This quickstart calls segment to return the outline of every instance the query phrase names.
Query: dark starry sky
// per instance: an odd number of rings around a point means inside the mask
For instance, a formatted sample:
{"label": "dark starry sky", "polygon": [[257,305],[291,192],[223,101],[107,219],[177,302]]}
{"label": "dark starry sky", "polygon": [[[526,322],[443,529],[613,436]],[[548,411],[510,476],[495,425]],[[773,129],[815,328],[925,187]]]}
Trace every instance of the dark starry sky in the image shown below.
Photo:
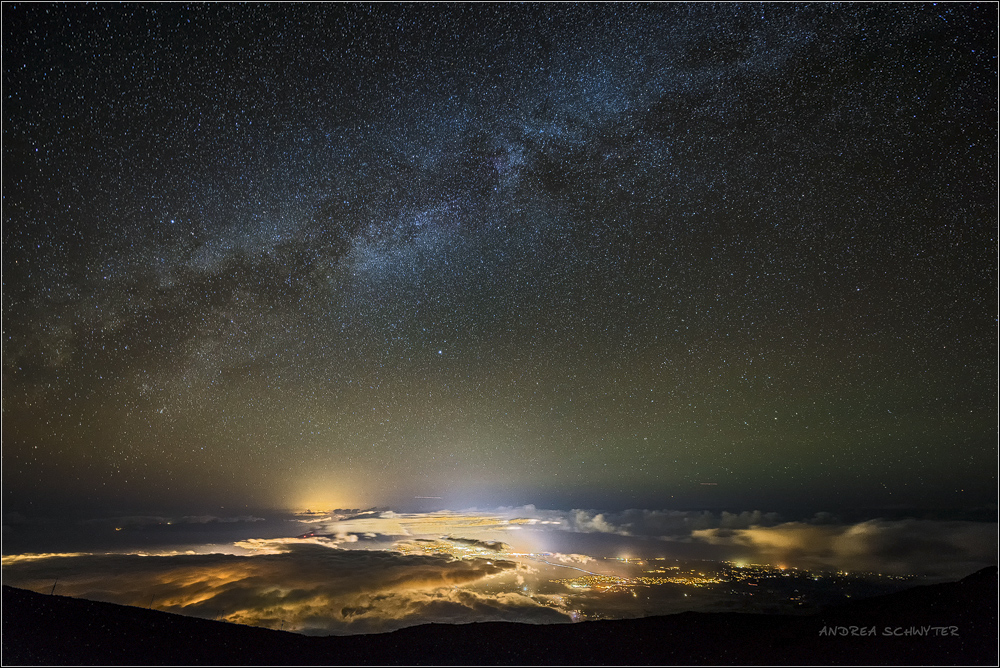
{"label": "dark starry sky", "polygon": [[3,475],[5,506],[22,511],[44,503],[252,507],[394,505],[431,495],[443,506],[533,503],[553,507],[766,507],[770,504],[968,506],[995,499],[997,418],[997,8],[995,4],[751,5],[80,5],[3,3]]}

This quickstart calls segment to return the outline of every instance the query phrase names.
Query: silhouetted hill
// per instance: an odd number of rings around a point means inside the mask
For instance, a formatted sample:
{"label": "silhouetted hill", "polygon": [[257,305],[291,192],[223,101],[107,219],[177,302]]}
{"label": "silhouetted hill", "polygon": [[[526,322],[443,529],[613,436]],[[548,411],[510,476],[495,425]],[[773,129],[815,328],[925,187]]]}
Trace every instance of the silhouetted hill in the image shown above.
{"label": "silhouetted hill", "polygon": [[[600,665],[701,664],[915,664],[997,665],[997,567],[979,571],[958,582],[918,587],[897,593],[829,608],[817,615],[803,617],[730,613],[689,613],[640,619],[543,626],[502,622],[459,625],[429,624],[384,634],[338,637],[315,637],[199,619],[150,610],[31,592],[3,586],[3,665],[102,664],[167,665],[213,664],[220,665],[569,664]],[[927,629],[924,635],[886,635],[886,631],[902,633],[911,628],[945,627],[944,634]],[[852,626],[868,632],[873,628],[875,635],[850,635]],[[824,629],[834,629],[835,635],[822,634]]]}

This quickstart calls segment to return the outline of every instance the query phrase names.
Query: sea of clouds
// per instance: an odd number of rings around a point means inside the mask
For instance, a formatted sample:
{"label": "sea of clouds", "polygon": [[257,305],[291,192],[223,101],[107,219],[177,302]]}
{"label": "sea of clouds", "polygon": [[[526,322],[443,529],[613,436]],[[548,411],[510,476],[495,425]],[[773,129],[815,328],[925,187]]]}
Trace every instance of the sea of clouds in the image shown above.
{"label": "sea of clouds", "polygon": [[[957,579],[997,561],[997,523],[880,518],[845,524],[825,512],[805,520],[785,521],[776,513],[628,510],[609,514],[586,510],[558,511],[526,506],[485,510],[398,513],[389,511],[342,511],[285,515],[277,518],[153,515],[112,517],[76,522],[77,530],[119,532],[157,530],[159,539],[152,548],[4,554],[3,584],[46,592],[313,634],[373,633],[426,622],[516,621],[534,623],[573,622],[579,603],[570,593],[553,593],[552,578],[580,576],[579,570],[611,574],[609,557],[675,555],[719,560],[728,559],[817,570],[867,571],[879,573],[923,576],[922,581]],[[30,518],[5,517],[4,536],[31,528]],[[694,610],[710,594],[697,591],[683,601]],[[188,544],[163,545],[172,530]],[[209,532],[192,544],[191,524]],[[589,597],[589,605],[599,605],[599,598]],[[640,615],[624,608],[617,614]]]}

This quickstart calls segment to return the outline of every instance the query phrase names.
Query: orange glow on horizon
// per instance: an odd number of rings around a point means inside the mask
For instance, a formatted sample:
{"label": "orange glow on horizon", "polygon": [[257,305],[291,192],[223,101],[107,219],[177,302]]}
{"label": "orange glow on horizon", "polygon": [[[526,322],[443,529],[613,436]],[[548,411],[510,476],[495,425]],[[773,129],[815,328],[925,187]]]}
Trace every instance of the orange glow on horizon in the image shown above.
{"label": "orange glow on horizon", "polygon": [[[352,476],[346,473],[339,475],[325,474],[298,476],[288,485],[291,491],[282,496],[282,500],[287,508],[296,511],[328,512],[329,510],[341,508],[364,508],[370,506],[372,500],[368,494],[360,493],[359,489],[363,487],[360,481],[365,476]],[[346,481],[350,478],[351,482]]]}

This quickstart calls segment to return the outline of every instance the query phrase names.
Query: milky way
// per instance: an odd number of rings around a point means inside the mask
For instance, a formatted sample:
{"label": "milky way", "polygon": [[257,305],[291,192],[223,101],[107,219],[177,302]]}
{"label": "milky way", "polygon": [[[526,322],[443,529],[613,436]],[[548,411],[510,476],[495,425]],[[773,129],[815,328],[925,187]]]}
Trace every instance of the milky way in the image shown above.
{"label": "milky way", "polygon": [[3,475],[5,504],[16,510],[69,501],[135,507],[472,506],[533,503],[553,507],[711,507],[744,510],[783,504],[976,506],[996,497],[996,8],[967,5],[330,5],[4,5],[3,188]]}

